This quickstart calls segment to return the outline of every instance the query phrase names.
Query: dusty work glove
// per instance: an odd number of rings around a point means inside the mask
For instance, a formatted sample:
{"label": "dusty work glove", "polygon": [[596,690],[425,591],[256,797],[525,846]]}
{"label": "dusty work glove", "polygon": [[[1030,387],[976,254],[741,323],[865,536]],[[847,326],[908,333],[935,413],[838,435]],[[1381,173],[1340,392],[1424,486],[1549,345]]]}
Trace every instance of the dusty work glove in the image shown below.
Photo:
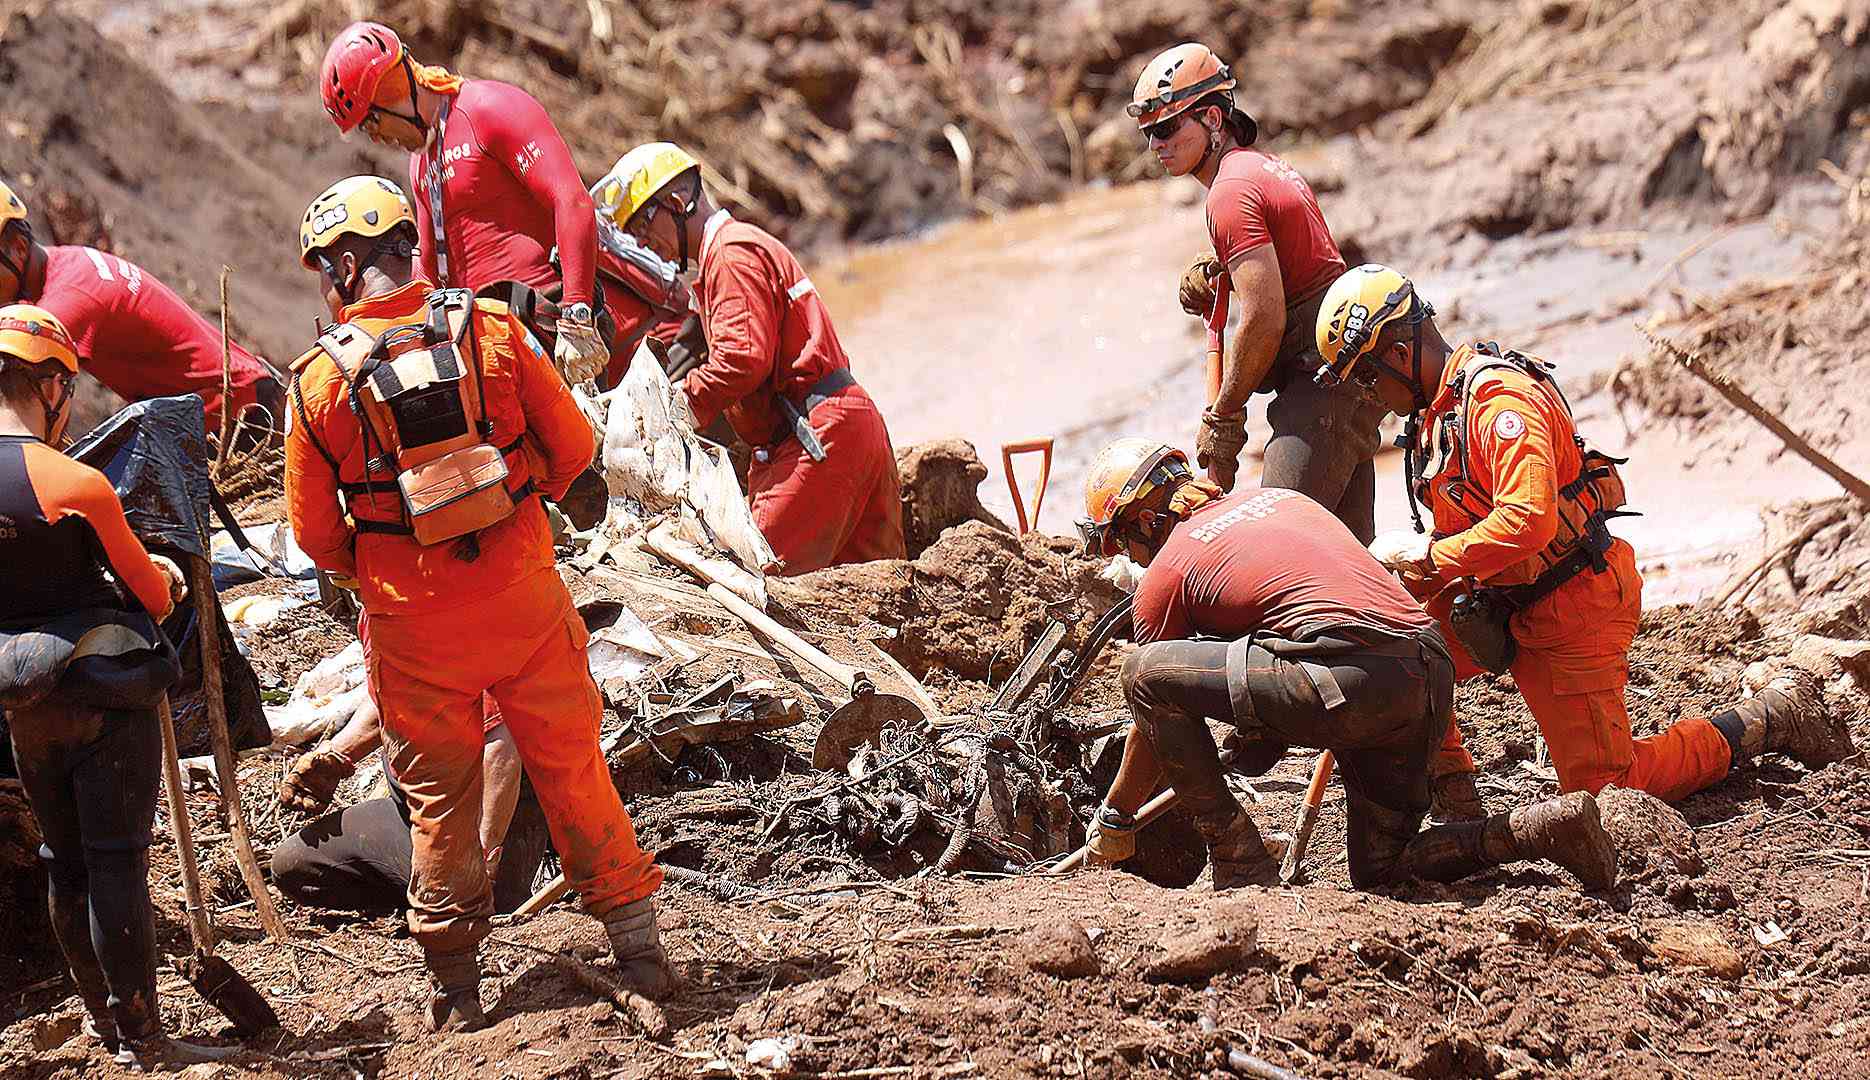
{"label": "dusty work glove", "polygon": [[165,556],[152,554],[150,560],[166,581],[171,602],[175,604],[181,603],[187,596],[188,592],[185,575],[178,565],[171,559]]}
{"label": "dusty work glove", "polygon": [[1412,594],[1417,593],[1434,577],[1435,571],[1430,553],[1433,537],[1427,533],[1419,533],[1412,530],[1392,530],[1378,535],[1369,546],[1370,553],[1382,565],[1396,574]]}
{"label": "dusty work glove", "polygon": [[1183,274],[1179,286],[1179,302],[1184,311],[1192,316],[1205,319],[1212,313],[1215,296],[1215,281],[1224,271],[1219,260],[1211,256],[1204,256],[1197,259]]}
{"label": "dusty work glove", "polygon": [[555,362],[570,383],[575,386],[593,379],[608,366],[610,358],[608,346],[597,331],[589,304],[572,304],[561,309],[556,324]]}
{"label": "dusty work glove", "polygon": [[1203,411],[1200,429],[1196,440],[1197,464],[1206,470],[1209,479],[1226,491],[1231,491],[1236,481],[1239,455],[1247,443],[1245,410],[1230,414],[1219,414],[1209,409]]}
{"label": "dusty work glove", "polygon": [[339,784],[354,773],[355,767],[351,761],[336,751],[327,747],[315,749],[299,757],[289,769],[279,785],[277,795],[282,806],[308,814],[319,814],[329,805]]}
{"label": "dusty work glove", "polygon": [[1127,593],[1135,593],[1146,570],[1126,555],[1118,554],[1097,575],[1102,579],[1116,586]]}
{"label": "dusty work glove", "polygon": [[1140,830],[1135,817],[1104,805],[1094,814],[1087,828],[1086,839],[1092,861],[1108,864],[1120,862],[1133,856],[1136,849],[1136,834]]}

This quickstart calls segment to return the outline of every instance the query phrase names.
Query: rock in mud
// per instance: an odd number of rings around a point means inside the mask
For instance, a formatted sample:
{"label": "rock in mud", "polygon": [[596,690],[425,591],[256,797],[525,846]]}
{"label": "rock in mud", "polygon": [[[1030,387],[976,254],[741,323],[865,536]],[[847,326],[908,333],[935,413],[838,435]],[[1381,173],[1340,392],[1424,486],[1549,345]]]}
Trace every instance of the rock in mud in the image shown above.
{"label": "rock in mud", "polygon": [[1197,913],[1192,926],[1185,923],[1168,929],[1159,940],[1157,954],[1145,958],[1143,973],[1147,980],[1162,982],[1197,982],[1240,965],[1257,947],[1257,915],[1252,905],[1243,901],[1216,901]]}
{"label": "rock in mud", "polygon": [[1728,943],[1717,927],[1698,923],[1665,923],[1650,926],[1647,945],[1651,954],[1658,960],[1684,967],[1702,968],[1723,979],[1736,980],[1745,974],[1746,968],[1744,960],[1736,949]]}
{"label": "rock in mud", "polygon": [[1691,826],[1677,810],[1646,792],[1609,786],[1596,795],[1603,826],[1616,844],[1620,879],[1635,882],[1654,882],[1677,876],[1697,877],[1706,869]]}
{"label": "rock in mud", "polygon": [[1096,975],[1100,970],[1098,958],[1087,932],[1077,921],[1067,918],[1044,922],[1030,928],[1019,939],[1018,948],[1028,967],[1038,972],[1063,978],[1075,978]]}
{"label": "rock in mud", "polygon": [[979,521],[1009,532],[1008,526],[985,508],[979,499],[978,488],[989,472],[971,442],[958,438],[946,438],[909,446],[897,452],[897,467],[901,479],[903,522],[908,556],[916,559],[948,529],[968,521]]}

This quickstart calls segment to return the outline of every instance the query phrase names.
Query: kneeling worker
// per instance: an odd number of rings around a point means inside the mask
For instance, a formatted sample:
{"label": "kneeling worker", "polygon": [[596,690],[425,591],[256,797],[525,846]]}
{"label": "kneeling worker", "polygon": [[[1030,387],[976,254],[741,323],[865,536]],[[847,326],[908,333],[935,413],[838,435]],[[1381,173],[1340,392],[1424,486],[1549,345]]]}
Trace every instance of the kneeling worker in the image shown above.
{"label": "kneeling worker", "polygon": [[1079,524],[1091,555],[1126,554],[1147,568],[1135,595],[1134,638],[1141,646],[1123,665],[1122,684],[1133,718],[1122,765],[1091,830],[1092,851],[1111,862],[1134,853],[1136,811],[1166,776],[1209,847],[1214,888],[1275,883],[1279,864],[1226,784],[1207,716],[1233,724],[1236,765],[1256,774],[1272,766],[1290,745],[1332,749],[1339,763],[1347,798],[1349,870],[1353,885],[1361,889],[1413,877],[1449,881],[1501,863],[1551,859],[1597,890],[1615,880],[1615,852],[1591,796],[1581,792],[1488,819],[1420,830],[1429,802],[1427,766],[1452,717],[1453,663],[1433,621],[1329,510],[1289,489],[1245,488],[1223,498],[1217,486],[1194,477],[1183,452],[1143,439],[1120,439],[1100,453],[1086,482],[1087,519]]}
{"label": "kneeling worker", "polygon": [[684,379],[683,390],[697,430],[724,413],[739,437],[755,449],[748,481],[753,516],[789,576],[840,564],[906,556],[899,479],[887,428],[874,402],[856,381],[823,300],[792,253],[771,235],[714,207],[702,183],[700,163],[673,143],[651,143],[630,150],[594,188],[599,213],[686,273],[691,255],[700,264],[696,292],[708,349],[707,359]]}
{"label": "kneeling worker", "polygon": [[422,948],[434,985],[428,1019],[433,1030],[471,1030],[487,1023],[478,1002],[478,942],[491,931],[492,901],[478,829],[483,798],[482,693],[498,703],[572,883],[588,912],[604,923],[625,982],[650,995],[665,993],[673,982],[658,938],[653,900],[662,872],[640,847],[597,744],[601,699],[586,664],[587,631],[555,569],[550,528],[535,492],[558,498],[593,458],[594,436],[565,383],[533,337],[503,304],[432,286],[414,274],[415,226],[409,203],[392,183],[365,175],[340,181],[312,202],[301,230],[302,260],[319,271],[325,301],[337,322],[294,366],[286,467],[287,509],[296,539],[318,567],[357,581],[371,637],[367,673],[381,713],[391,772],[409,797],[412,836],[411,933]]}
{"label": "kneeling worker", "polygon": [[[1407,469],[1410,497],[1431,507],[1434,529],[1385,533],[1370,548],[1428,608],[1453,639],[1457,678],[1510,671],[1548,745],[1562,791],[1597,791],[1611,784],[1675,801],[1723,779],[1733,767],[1769,750],[1786,753],[1814,768],[1852,753],[1843,718],[1829,715],[1817,679],[1796,669],[1777,676],[1758,695],[1710,718],[1686,717],[1656,735],[1634,740],[1623,694],[1629,672],[1627,654],[1642,616],[1641,583],[1632,547],[1605,527],[1625,503],[1616,461],[1595,450],[1580,434],[1548,363],[1490,343],[1454,348],[1439,333],[1432,308],[1397,271],[1374,264],[1354,268],[1332,286],[1318,317],[1319,381],[1344,393],[1374,397],[1408,422]],[[1476,817],[1483,813],[1474,784],[1474,764],[1453,725],[1433,767],[1438,816]],[[1443,463],[1431,475],[1428,462],[1435,452]]]}

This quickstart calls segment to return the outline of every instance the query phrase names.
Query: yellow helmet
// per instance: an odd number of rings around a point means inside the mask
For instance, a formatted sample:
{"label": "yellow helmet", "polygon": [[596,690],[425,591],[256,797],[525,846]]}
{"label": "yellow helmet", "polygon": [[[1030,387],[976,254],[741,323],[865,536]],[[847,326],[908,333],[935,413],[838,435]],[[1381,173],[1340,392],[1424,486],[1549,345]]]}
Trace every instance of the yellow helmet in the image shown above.
{"label": "yellow helmet", "polygon": [[1087,553],[1095,556],[1115,554],[1112,541],[1118,538],[1112,527],[1117,517],[1132,504],[1146,498],[1159,488],[1192,478],[1193,472],[1184,451],[1145,438],[1131,437],[1117,440],[1106,446],[1094,460],[1086,480],[1085,497],[1087,517],[1076,522]]}
{"label": "yellow helmet", "polygon": [[1366,264],[1347,271],[1328,289],[1318,313],[1315,329],[1317,347],[1322,363],[1314,379],[1322,386],[1336,386],[1347,380],[1359,360],[1371,351],[1385,326],[1397,320],[1415,324],[1433,315],[1432,306],[1417,296],[1411,282],[1397,271],[1378,264]]}
{"label": "yellow helmet", "polygon": [[627,228],[632,217],[673,181],[691,171],[699,170],[700,162],[681,147],[669,142],[656,142],[639,145],[622,156],[608,173],[591,188],[590,192],[600,214],[620,228]]}
{"label": "yellow helmet", "polygon": [[384,178],[372,175],[357,175],[338,180],[312,201],[303,218],[300,239],[302,264],[308,269],[318,269],[312,255],[344,236],[378,237],[405,222],[414,227],[415,217],[409,202],[397,186]]}
{"label": "yellow helmet", "polygon": [[0,230],[7,228],[15,221],[26,222],[28,217],[25,205],[4,181],[0,181]]}
{"label": "yellow helmet", "polygon": [[79,370],[79,363],[74,343],[63,324],[49,311],[31,304],[14,304],[0,307],[0,358],[11,357],[33,364],[56,361],[74,376]]}

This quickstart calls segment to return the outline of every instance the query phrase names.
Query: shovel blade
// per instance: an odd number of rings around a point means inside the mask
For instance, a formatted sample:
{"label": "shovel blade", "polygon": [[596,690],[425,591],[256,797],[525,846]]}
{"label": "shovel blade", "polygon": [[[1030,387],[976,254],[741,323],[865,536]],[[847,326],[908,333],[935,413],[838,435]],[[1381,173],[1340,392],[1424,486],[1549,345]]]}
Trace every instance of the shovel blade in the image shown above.
{"label": "shovel blade", "polygon": [[222,957],[197,954],[179,961],[178,970],[206,1001],[225,1016],[240,1034],[251,1036],[280,1025],[276,1013],[263,996]]}
{"label": "shovel blade", "polygon": [[892,724],[907,722],[924,725],[927,719],[921,708],[908,698],[889,693],[870,693],[858,697],[834,710],[826,719],[814,745],[813,764],[815,768],[842,772],[848,767],[857,749],[865,745],[880,746],[882,732]]}

